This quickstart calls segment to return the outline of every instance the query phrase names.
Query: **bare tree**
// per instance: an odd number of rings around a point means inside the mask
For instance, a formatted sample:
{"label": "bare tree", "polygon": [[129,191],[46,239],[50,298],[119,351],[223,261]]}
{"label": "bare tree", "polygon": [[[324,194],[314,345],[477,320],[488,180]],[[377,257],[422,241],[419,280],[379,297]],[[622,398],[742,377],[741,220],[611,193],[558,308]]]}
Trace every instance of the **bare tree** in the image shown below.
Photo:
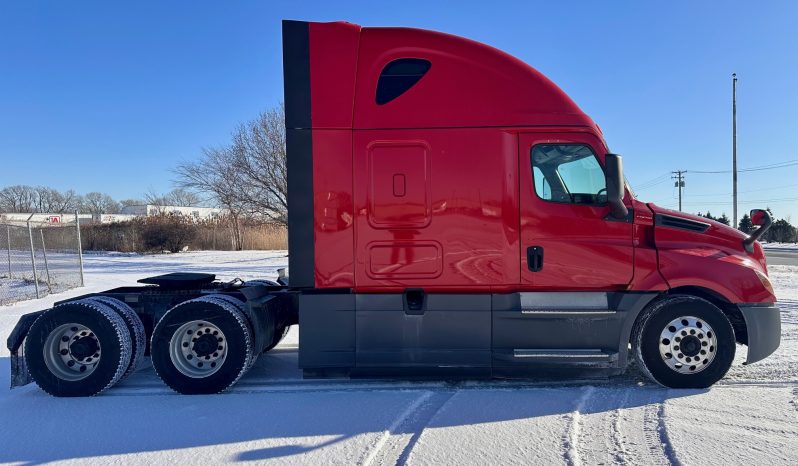
{"label": "bare tree", "polygon": [[201,199],[199,195],[192,191],[182,188],[177,188],[167,193],[166,198],[169,201],[170,205],[185,207],[193,207],[201,205]]}
{"label": "bare tree", "polygon": [[162,214],[167,211],[163,208],[168,205],[169,203],[165,196],[158,192],[153,188],[151,188],[143,195],[147,205],[151,205],[156,206],[157,211]]}
{"label": "bare tree", "polygon": [[146,203],[158,206],[168,206],[191,207],[197,206],[201,204],[201,199],[199,195],[194,192],[184,188],[178,187],[165,194],[161,194],[151,188],[145,195]]}
{"label": "bare tree", "polygon": [[217,205],[226,209],[234,226],[237,244],[240,245],[240,222],[245,218],[260,219],[283,225],[287,224],[287,177],[285,137],[284,108],[282,104],[276,108],[265,111],[256,119],[242,124],[234,131],[230,145],[214,148],[205,148],[199,160],[182,162],[175,171],[177,176],[176,184],[181,188],[209,195]]}
{"label": "bare tree", "polygon": [[60,213],[67,212],[73,212],[78,209],[79,205],[79,196],[74,190],[70,189],[62,194],[62,198],[61,209],[57,211]]}
{"label": "bare tree", "polygon": [[36,206],[36,193],[33,187],[25,185],[15,185],[3,188],[0,192],[0,207],[5,212],[33,212]]}
{"label": "bare tree", "polygon": [[121,208],[122,207],[127,207],[137,205],[143,205],[147,203],[143,200],[139,199],[125,199],[119,202]]}
{"label": "bare tree", "polygon": [[256,119],[239,126],[233,136],[232,146],[234,157],[235,169],[240,172],[242,181],[248,186],[242,193],[251,215],[264,216],[277,223],[287,224],[287,164],[285,138],[284,106],[282,104],[276,108],[265,111]]}
{"label": "bare tree", "polygon": [[109,195],[97,192],[90,192],[84,196],[84,210],[86,210],[92,214],[111,214],[119,212],[119,204],[114,200]]}
{"label": "bare tree", "polygon": [[[287,176],[284,119],[284,109],[281,105],[276,108],[263,112],[257,119],[241,124],[233,133],[231,143],[227,146],[219,148],[205,149],[199,161],[183,162],[176,171],[178,178],[177,183],[180,187],[210,194],[219,205],[234,204],[239,212],[248,217],[265,219],[283,225],[287,224]],[[225,171],[217,174],[202,173],[202,178],[207,182],[209,177],[213,177],[214,183],[197,183],[201,171]],[[228,184],[224,186],[218,186],[215,181],[224,179]],[[220,191],[224,191],[223,195],[227,201],[222,201]]]}
{"label": "bare tree", "polygon": [[227,209],[233,228],[235,249],[240,250],[243,246],[242,242],[241,221],[246,209],[241,190],[246,188],[240,174],[235,168],[230,148],[206,148],[198,161],[181,163],[175,170],[178,177],[177,183],[183,188],[208,193],[213,197],[219,206]]}
{"label": "bare tree", "polygon": [[0,190],[0,212],[41,213],[61,213],[79,210],[94,213],[118,213],[119,205],[109,195],[96,192],[87,194],[85,197],[77,194],[73,189],[63,192],[44,186],[38,186],[17,185],[6,187]]}
{"label": "bare tree", "polygon": [[72,189],[63,193],[52,188],[38,186],[34,188],[36,197],[35,202],[35,208],[38,212],[47,213],[62,213],[70,210],[74,210],[77,195]]}

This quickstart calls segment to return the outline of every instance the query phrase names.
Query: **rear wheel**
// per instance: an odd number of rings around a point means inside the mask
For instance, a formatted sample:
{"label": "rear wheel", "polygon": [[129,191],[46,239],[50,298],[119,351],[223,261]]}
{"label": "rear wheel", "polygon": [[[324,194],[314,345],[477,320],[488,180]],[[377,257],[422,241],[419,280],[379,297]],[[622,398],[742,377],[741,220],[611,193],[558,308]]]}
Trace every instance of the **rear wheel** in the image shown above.
{"label": "rear wheel", "polygon": [[123,318],[131,337],[132,349],[131,360],[129,365],[120,380],[124,380],[138,368],[144,356],[146,345],[146,335],[145,328],[141,320],[132,308],[124,302],[114,298],[102,296],[96,296],[87,299],[107,305]]}
{"label": "rear wheel", "polygon": [[153,366],[157,374],[170,387],[181,394],[208,394],[221,392],[232,386],[249,368],[254,353],[252,333],[244,313],[228,301],[209,296],[186,301],[170,309],[158,323],[153,332],[151,351]]}
{"label": "rear wheel", "polygon": [[[230,304],[234,306],[239,310],[242,315],[246,316],[246,304],[242,301],[232,296],[228,295],[220,294],[216,294],[208,297],[210,298],[223,301]],[[248,369],[254,366],[256,362],[259,355],[257,351],[253,351],[249,361]],[[252,340],[254,345],[255,340],[254,335]],[[246,322],[249,322],[248,318]]]}
{"label": "rear wheel", "polygon": [[25,358],[29,373],[38,386],[53,396],[93,396],[110,387],[120,380],[130,363],[132,350],[131,338],[124,321],[113,309],[97,301],[81,300],[59,305],[42,314],[33,324],[25,340]]}
{"label": "rear wheel", "polygon": [[650,379],[662,385],[673,388],[707,388],[722,378],[730,368],[736,351],[734,331],[727,317],[717,306],[702,298],[686,295],[674,295],[655,303],[640,316],[633,332],[633,350],[639,366]]}

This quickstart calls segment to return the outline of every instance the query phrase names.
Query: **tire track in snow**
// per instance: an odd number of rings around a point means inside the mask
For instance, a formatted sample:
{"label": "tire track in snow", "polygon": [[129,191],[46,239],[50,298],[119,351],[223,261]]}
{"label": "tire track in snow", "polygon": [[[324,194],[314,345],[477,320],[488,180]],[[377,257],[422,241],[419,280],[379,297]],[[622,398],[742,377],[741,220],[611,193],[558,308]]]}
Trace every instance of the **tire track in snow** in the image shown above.
{"label": "tire track in snow", "polygon": [[644,412],[644,435],[647,442],[650,464],[680,466],[671,442],[668,435],[664,417],[664,400],[657,399],[656,394],[664,394],[662,390],[657,390],[651,394],[651,402],[646,405]]}
{"label": "tire track in snow", "polygon": [[672,443],[669,437],[665,420],[664,411],[665,406],[664,401],[659,403],[657,411],[658,431],[660,444],[661,444],[666,458],[669,464],[676,466],[680,466],[680,462],[678,460]]}
{"label": "tire track in snow", "polygon": [[412,426],[407,426],[412,433],[412,435],[408,440],[397,460],[396,464],[402,466],[406,464],[413,449],[423,432],[434,418],[443,408],[455,394],[454,390],[448,392],[436,393],[427,404],[417,411],[417,415],[413,421]]}
{"label": "tire track in snow", "polygon": [[619,406],[614,409],[611,419],[610,432],[611,430],[611,438],[613,445],[613,449],[612,456],[614,461],[618,464],[625,464],[629,463],[629,452],[626,446],[620,426],[623,415],[623,411],[628,406],[631,390],[633,390],[630,388],[625,389]]}
{"label": "tire track in snow", "polygon": [[367,465],[377,464],[382,465],[405,465],[414,447],[429,424],[457,392],[453,390],[446,391],[428,392],[422,398],[411,405],[383,435],[383,439],[378,443],[362,464]]}
{"label": "tire track in snow", "polygon": [[400,427],[426,402],[433,396],[433,392],[427,391],[424,392],[406,408],[380,436],[376,443],[373,445],[365,459],[358,463],[365,466],[369,466],[373,464],[393,434],[393,433],[398,432]]}
{"label": "tire track in snow", "polygon": [[797,387],[792,390],[792,398],[791,403],[797,412],[798,410],[798,387]]}
{"label": "tire track in snow", "polygon": [[589,400],[595,389],[593,386],[587,386],[582,390],[582,394],[579,398],[573,411],[567,415],[569,419],[567,431],[563,437],[563,446],[564,458],[567,464],[571,466],[582,466],[580,447],[579,445],[581,432],[582,414],[588,405]]}
{"label": "tire track in snow", "polygon": [[621,387],[616,388],[595,386],[579,415],[579,437],[576,443],[578,450],[578,459],[580,463],[589,465],[598,464],[604,465],[613,464],[640,464],[640,461],[635,462],[625,451],[623,435],[621,428],[621,418],[625,413],[630,395],[630,389]]}

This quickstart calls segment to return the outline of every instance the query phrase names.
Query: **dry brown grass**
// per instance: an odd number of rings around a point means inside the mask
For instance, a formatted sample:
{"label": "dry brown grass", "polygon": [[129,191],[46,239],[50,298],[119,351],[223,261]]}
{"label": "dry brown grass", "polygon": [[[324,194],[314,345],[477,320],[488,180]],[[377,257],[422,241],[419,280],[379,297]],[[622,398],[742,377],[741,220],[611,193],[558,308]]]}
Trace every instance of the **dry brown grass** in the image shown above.
{"label": "dry brown grass", "polygon": [[[139,220],[129,222],[106,224],[93,224],[81,225],[82,242],[84,250],[132,252],[152,252],[152,241],[148,241],[147,234],[151,229],[146,228],[148,221]],[[192,235],[187,235],[190,239],[186,244],[190,250],[235,250],[233,228],[225,222],[189,224],[195,230]],[[242,242],[244,250],[287,250],[287,229],[283,226],[256,223],[242,225]]]}
{"label": "dry brown grass", "polygon": [[[242,244],[244,250],[282,250],[287,249],[287,231],[285,227],[266,224],[242,226]],[[195,239],[191,244],[191,249],[200,250],[234,250],[233,232],[231,227],[214,225],[200,225],[198,229],[198,233]]]}

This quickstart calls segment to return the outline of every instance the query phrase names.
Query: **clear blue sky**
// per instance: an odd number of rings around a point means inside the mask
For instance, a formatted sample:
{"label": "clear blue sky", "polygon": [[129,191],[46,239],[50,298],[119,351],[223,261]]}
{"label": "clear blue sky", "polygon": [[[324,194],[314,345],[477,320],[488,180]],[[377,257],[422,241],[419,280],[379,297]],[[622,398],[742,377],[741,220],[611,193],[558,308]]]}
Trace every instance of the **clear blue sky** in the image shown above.
{"label": "clear blue sky", "polygon": [[[673,182],[647,183],[673,170],[727,170],[731,168],[731,72],[738,72],[738,163],[742,169],[798,159],[798,150],[792,138],[798,133],[798,2],[524,2],[439,2],[428,0],[393,2],[240,2],[151,2],[5,2],[0,9],[0,184],[40,184],[82,192],[103,191],[117,198],[140,197],[149,187],[162,192],[171,188],[171,168],[180,160],[196,157],[202,147],[225,143],[233,126],[282,100],[280,19],[344,20],[370,26],[413,26],[449,32],[482,41],[516,55],[553,79],[601,126],[612,150],[625,156],[626,173],[633,186],[655,185],[638,193],[641,198],[675,208]],[[798,165],[781,169],[742,173],[739,180],[741,211],[768,204],[778,216],[798,221]],[[731,174],[686,174],[685,210],[731,214]]]}

